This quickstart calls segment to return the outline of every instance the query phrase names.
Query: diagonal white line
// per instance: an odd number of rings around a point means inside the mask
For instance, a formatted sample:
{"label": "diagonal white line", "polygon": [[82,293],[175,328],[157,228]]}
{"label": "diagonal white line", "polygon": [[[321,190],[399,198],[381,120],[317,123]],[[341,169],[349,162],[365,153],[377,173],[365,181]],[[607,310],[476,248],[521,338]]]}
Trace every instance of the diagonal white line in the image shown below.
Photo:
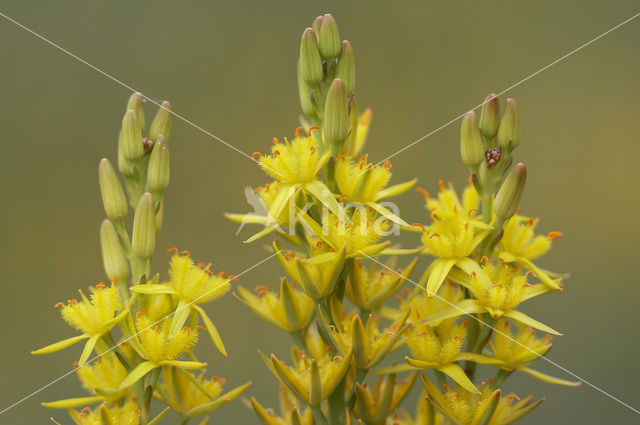
{"label": "diagonal white line", "polygon": [[37,37],[48,44],[68,55],[97,72],[134,93],[137,92],[147,101],[165,110],[177,118],[228,147],[261,166],[265,167],[279,175],[279,173],[262,164],[251,156],[221,138],[210,132],[179,114],[166,108],[158,102],[140,92],[108,73],[102,70],[52,41],[12,18],[1,12],[0,16]]}
{"label": "diagonal white line", "polygon": [[[0,415],[34,396],[44,390],[48,388],[67,377],[86,365],[96,360],[103,355],[116,349],[119,344],[78,365],[70,371],[57,378],[33,392],[0,411]],[[165,316],[148,326],[120,342],[121,343],[126,342],[137,336],[141,333],[157,325],[164,320],[174,315],[179,311],[190,306],[192,304],[233,280],[233,277],[223,283],[206,292],[182,307]],[[264,263],[275,256],[277,255],[275,253],[267,257],[235,276],[238,277],[243,275]]]}
{"label": "diagonal white line", "polygon": [[[605,36],[640,16],[640,12],[639,12],[615,26],[604,32],[587,42],[583,44],[552,62],[498,93],[497,96],[500,96],[541,73],[565,59],[581,50]],[[464,117],[468,111],[456,117],[444,124],[421,137],[375,164],[376,166],[403,152]],[[488,99],[469,110],[473,111],[481,107],[491,99]],[[366,172],[366,170],[361,173],[360,174]]]}
{"label": "diagonal white line", "polygon": [[484,325],[521,346],[532,353],[589,386],[638,414],[640,414],[640,411],[593,384],[543,355],[541,355],[518,341],[475,316],[465,311],[461,308],[438,295],[430,292],[414,281],[372,257],[360,251],[361,254],[378,264],[411,283],[422,290],[426,291],[429,296],[434,296],[440,300],[455,308],[464,314]]}

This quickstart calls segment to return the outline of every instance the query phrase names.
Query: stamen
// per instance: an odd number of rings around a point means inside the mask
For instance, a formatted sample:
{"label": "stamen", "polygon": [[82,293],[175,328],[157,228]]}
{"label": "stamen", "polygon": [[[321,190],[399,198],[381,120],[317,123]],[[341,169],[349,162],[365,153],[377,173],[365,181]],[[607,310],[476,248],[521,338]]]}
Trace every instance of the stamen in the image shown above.
{"label": "stamen", "polygon": [[438,183],[440,190],[442,191],[446,190],[446,187],[443,181],[441,180],[439,180]]}
{"label": "stamen", "polygon": [[311,133],[313,130],[320,129],[320,127],[316,126],[311,127],[308,131],[308,137],[311,137]]}
{"label": "stamen", "polygon": [[136,313],[136,318],[138,318],[145,315],[146,313],[146,309],[142,309],[137,312]]}
{"label": "stamen", "polygon": [[278,150],[274,150],[273,153],[274,157],[276,157],[281,154],[280,153]]}
{"label": "stamen", "polygon": [[200,325],[196,325],[196,329],[204,331],[205,329],[206,331],[206,328]]}
{"label": "stamen", "polygon": [[272,139],[273,144],[275,144],[279,143],[278,139],[275,137]]}
{"label": "stamen", "polygon": [[296,131],[294,133],[295,137],[300,137],[300,130],[304,128],[302,126],[298,126],[295,130]]}
{"label": "stamen", "polygon": [[189,326],[184,326],[181,330],[182,332],[186,332],[189,336],[191,333],[191,328],[187,327]]}
{"label": "stamen", "polygon": [[437,237],[441,236],[437,233],[433,233],[430,237],[429,235],[429,239],[433,238],[435,236],[439,236]]}
{"label": "stamen", "polygon": [[223,270],[224,271],[222,271],[218,273],[218,277],[226,278],[228,276],[227,272]]}
{"label": "stamen", "polygon": [[229,281],[233,280],[237,283],[239,283],[239,280],[237,276],[233,275],[229,275],[228,281],[229,279]]}
{"label": "stamen", "polygon": [[257,155],[259,159],[260,157],[261,159],[262,155],[261,153],[256,151],[257,152],[254,152],[251,156],[251,158],[255,160],[255,156]]}
{"label": "stamen", "polygon": [[412,223],[411,226],[412,226],[420,227],[424,233],[425,232],[426,232],[425,226],[419,223]]}
{"label": "stamen", "polygon": [[549,233],[548,234],[547,236],[550,241],[552,241],[557,238],[563,236],[563,235],[561,232],[553,231]]}
{"label": "stamen", "polygon": [[310,148],[311,152],[311,154],[314,154],[316,150],[315,146],[311,146]]}
{"label": "stamen", "polygon": [[290,253],[284,256],[285,260],[289,261],[291,258],[295,258],[296,257],[296,253],[294,252],[290,252]]}
{"label": "stamen", "polygon": [[489,261],[489,258],[485,255],[484,254],[481,258],[480,262],[483,263],[483,261],[486,265]]}
{"label": "stamen", "polygon": [[423,188],[419,187],[418,188],[417,186],[416,191],[420,193],[425,197],[423,198],[428,199],[430,196],[429,192]]}
{"label": "stamen", "polygon": [[[318,241],[316,244],[317,247],[319,248],[323,246],[323,242],[322,241]],[[338,224],[338,223],[337,221],[336,224],[336,228]]]}
{"label": "stamen", "polygon": [[58,302],[58,303],[54,305],[54,308],[63,307],[65,304],[62,302]]}
{"label": "stamen", "polygon": [[75,305],[77,304],[77,300],[75,299],[69,299],[71,300],[67,300],[67,304],[70,305]]}
{"label": "stamen", "polygon": [[96,284],[95,288],[98,289],[106,289],[106,286],[104,282],[98,282],[100,283]]}
{"label": "stamen", "polygon": [[187,257],[191,257],[191,255],[190,251],[184,250],[185,251],[181,251],[180,254],[181,255],[186,255]]}
{"label": "stamen", "polygon": [[480,211],[479,210],[475,208],[471,208],[468,212],[467,214],[468,218],[472,218],[470,217],[474,214],[473,213]]}
{"label": "stamen", "polygon": [[252,191],[253,194],[257,194],[259,191],[263,189],[264,188],[260,186],[256,188]]}
{"label": "stamen", "polygon": [[168,253],[173,252],[177,255],[179,252],[178,248],[176,247],[172,247],[167,250]]}
{"label": "stamen", "polygon": [[337,361],[338,360],[342,361],[343,359],[343,357],[338,355],[337,355],[333,357],[333,361]]}

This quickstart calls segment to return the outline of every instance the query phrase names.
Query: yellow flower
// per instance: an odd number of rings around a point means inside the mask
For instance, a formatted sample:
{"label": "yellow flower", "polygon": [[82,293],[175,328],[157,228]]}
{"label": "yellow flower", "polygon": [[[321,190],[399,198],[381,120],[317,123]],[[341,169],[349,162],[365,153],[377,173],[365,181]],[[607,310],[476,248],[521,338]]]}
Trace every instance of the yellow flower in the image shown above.
{"label": "yellow flower", "polygon": [[349,369],[353,353],[349,352],[344,358],[339,356],[331,357],[327,354],[319,360],[315,358],[309,358],[295,348],[293,354],[294,365],[290,368],[279,360],[272,354],[270,359],[261,354],[264,362],[278,380],[290,390],[297,398],[311,406],[319,406],[322,401],[330,396]]}
{"label": "yellow flower", "polygon": [[516,215],[509,220],[504,228],[504,233],[499,244],[499,252],[498,256],[504,261],[509,263],[514,262],[533,272],[540,281],[551,288],[557,290],[562,290],[561,286],[561,275],[547,271],[536,266],[533,261],[545,254],[550,250],[552,241],[556,238],[563,235],[558,232],[550,232],[547,236],[539,235],[535,235],[535,228],[540,220],[536,219],[531,219],[527,217]]}
{"label": "yellow flower", "polygon": [[382,425],[387,423],[387,419],[396,409],[404,399],[412,387],[417,376],[417,372],[414,372],[406,379],[396,382],[396,375],[392,373],[387,375],[381,376],[376,384],[371,387],[361,383],[355,383],[356,404],[353,410],[353,414],[368,424],[377,425]]}
{"label": "yellow flower", "polygon": [[552,346],[552,336],[547,334],[544,338],[537,337],[534,330],[525,326],[519,326],[516,333],[511,332],[508,321],[501,318],[495,325],[496,332],[494,332],[492,341],[488,342],[493,354],[472,354],[469,359],[475,362],[498,367],[509,372],[517,370],[527,373],[543,381],[555,384],[569,386],[578,386],[581,382],[568,381],[545,374],[527,367],[531,363],[548,353]]}
{"label": "yellow flower", "polygon": [[361,261],[355,261],[350,270],[345,289],[345,295],[356,305],[362,309],[368,311],[375,311],[381,308],[383,303],[397,291],[411,274],[417,262],[416,258],[403,270],[398,270],[398,274],[390,272],[386,269],[376,270],[377,263],[373,263],[370,270],[366,270]]}
{"label": "yellow flower", "polygon": [[449,274],[449,278],[468,289],[475,299],[465,299],[425,319],[424,323],[435,323],[442,320],[458,317],[464,314],[481,313],[489,313],[493,319],[508,317],[520,323],[551,334],[560,335],[560,333],[515,309],[521,302],[549,291],[550,288],[542,284],[532,285],[527,282],[527,275],[517,268],[506,264],[495,265],[487,261],[484,267],[480,267],[476,262],[471,259],[467,259],[458,263],[459,270],[454,270]]}
{"label": "yellow flower", "polygon": [[96,393],[102,389],[117,389],[126,377],[128,373],[125,368],[114,354],[110,353],[106,355],[99,357],[97,361],[91,364],[88,364],[77,370],[79,379],[86,390],[91,393]]}
{"label": "yellow flower", "polygon": [[101,417],[108,417],[111,425],[138,425],[140,422],[140,413],[135,402],[128,400],[120,406],[116,405],[108,407],[104,404],[97,410],[91,410],[88,406],[80,411],[69,409],[69,413],[73,421],[78,425],[105,425]]}
{"label": "yellow flower", "polygon": [[173,366],[185,369],[203,369],[207,364],[196,361],[177,360],[186,352],[190,352],[198,340],[198,329],[185,327],[171,336],[170,331],[171,323],[169,319],[164,319],[158,324],[147,317],[143,312],[138,312],[135,324],[135,337],[129,340],[135,350],[145,361],[137,365],[128,375],[120,385],[120,390],[131,386],[153,370],[163,366]]}
{"label": "yellow flower", "polygon": [[427,201],[433,221],[431,225],[423,229],[422,241],[425,248],[424,253],[438,257],[428,267],[419,283],[423,286],[426,281],[428,294],[432,296],[436,294],[452,268],[474,252],[476,248],[489,232],[490,226],[475,218],[477,202],[477,194],[473,195],[475,190],[468,188],[465,192],[465,202],[460,203],[453,189],[446,189],[444,184],[440,182],[441,190],[438,200]]}
{"label": "yellow flower", "polygon": [[311,132],[310,137],[300,137],[299,133],[290,143],[286,137],[284,143],[280,142],[274,143],[271,149],[272,155],[260,155],[259,161],[264,171],[283,184],[292,185],[307,183],[316,180],[316,175],[329,159],[330,153],[323,155],[318,148],[318,142]]}
{"label": "yellow flower", "polygon": [[[435,369],[447,375],[464,388],[471,392],[477,392],[478,390],[462,369],[456,362],[467,359],[466,354],[461,352],[466,332],[465,323],[458,324],[453,320],[447,320],[436,326],[416,324],[407,337],[406,341],[413,358],[405,356],[405,361],[411,368],[424,369]],[[400,371],[407,370],[406,364],[401,366],[380,369],[375,373],[388,373],[392,371]]]}
{"label": "yellow flower", "polygon": [[[398,308],[384,307],[381,310],[381,314],[386,318],[392,320],[396,320],[408,311],[410,312],[408,320],[412,323],[417,323],[449,307],[464,298],[464,294],[459,285],[454,284],[450,282],[442,287],[437,298],[428,296],[424,290],[418,288],[406,298],[401,297],[401,302]],[[438,323],[432,323],[434,326]]]}
{"label": "yellow flower", "polygon": [[225,379],[214,376],[210,379],[204,378],[204,372],[195,377],[191,372],[172,367],[162,370],[163,382],[158,385],[155,397],[185,417],[192,418],[208,414],[228,403],[242,394],[252,383],[247,383],[224,394],[222,392]]}
{"label": "yellow flower", "polygon": [[[333,296],[330,303],[331,318],[320,316],[329,333],[331,340],[340,353],[344,355],[353,351],[353,364],[360,369],[368,369],[377,365],[388,353],[394,349],[404,332],[410,325],[405,323],[408,316],[408,312],[396,322],[381,331],[378,327],[378,318],[371,316],[365,319],[367,325],[363,325],[361,318],[354,312],[347,314],[338,298]],[[329,325],[332,318],[334,325]]]}
{"label": "yellow flower", "polygon": [[417,179],[411,181],[385,188],[391,176],[391,165],[388,161],[383,165],[373,166],[368,163],[367,155],[363,155],[358,162],[344,156],[337,158],[335,169],[335,180],[341,193],[347,201],[354,202],[369,206],[387,218],[399,224],[409,226],[406,222],[381,205],[380,201],[386,198],[404,193],[414,185]]}
{"label": "yellow flower", "polygon": [[[478,393],[470,392],[460,387],[456,387],[454,392],[446,385],[444,394],[440,392],[436,386],[423,376],[422,380],[431,401],[436,408],[452,422],[462,425],[477,425],[481,424],[492,425],[507,425],[516,421],[528,414],[540,404],[544,398],[532,403],[532,397],[527,397],[521,400],[513,394],[502,398],[500,390],[492,391],[485,383],[481,384]],[[513,400],[518,400],[513,404]]]}
{"label": "yellow flower", "polygon": [[59,303],[55,306],[62,306],[61,313],[64,320],[70,325],[83,333],[81,335],[63,340],[32,352],[32,354],[43,354],[58,351],[86,339],[86,343],[78,363],[86,362],[100,337],[108,332],[128,315],[128,309],[123,307],[119,295],[118,290],[113,284],[108,287],[102,283],[90,288],[91,294],[89,298],[80,290],[81,301],[69,300],[67,304]]}
{"label": "yellow flower", "polygon": [[426,201],[426,209],[434,216],[443,219],[459,218],[480,221],[480,219],[477,215],[480,200],[477,192],[472,184],[467,185],[463,191],[461,201],[451,184],[447,187],[442,181],[439,181],[440,190],[437,198],[430,197],[427,192],[422,189],[420,191],[425,195]]}
{"label": "yellow flower", "polygon": [[272,409],[265,409],[253,396],[250,401],[254,411],[261,421],[266,425],[314,425],[313,413],[307,405],[304,409],[299,402],[284,385],[280,385],[280,406],[281,416],[277,416]]}
{"label": "yellow flower", "polygon": [[294,288],[288,283],[286,279],[282,279],[280,290],[280,296],[268,290],[265,286],[261,285],[256,288],[257,294],[255,295],[248,290],[242,287],[237,287],[240,294],[239,299],[255,312],[260,318],[286,332],[290,333],[306,329],[309,325],[315,314],[315,303],[304,292]]}
{"label": "yellow flower", "polygon": [[200,316],[214,344],[222,354],[226,356],[226,349],[216,328],[204,309],[198,305],[217,299],[225,295],[231,288],[230,282],[235,276],[226,276],[226,271],[216,275],[209,269],[210,265],[205,265],[201,262],[197,265],[191,260],[189,251],[182,251],[182,255],[177,252],[171,257],[169,273],[170,278],[168,282],[159,284],[154,282],[133,286],[130,290],[137,294],[143,294],[153,297],[169,295],[176,301],[175,312],[172,316],[171,325],[169,329],[169,334],[174,335],[180,330],[193,310]]}

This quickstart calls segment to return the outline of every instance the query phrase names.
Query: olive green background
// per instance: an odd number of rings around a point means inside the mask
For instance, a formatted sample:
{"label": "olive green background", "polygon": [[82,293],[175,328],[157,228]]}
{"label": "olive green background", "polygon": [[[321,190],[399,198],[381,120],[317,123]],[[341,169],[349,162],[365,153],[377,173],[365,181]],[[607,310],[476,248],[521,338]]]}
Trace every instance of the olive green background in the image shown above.
{"label": "olive green background", "polygon": [[[367,151],[376,162],[480,103],[487,93],[501,91],[638,12],[637,1],[492,1],[304,2],[78,1],[1,2],[0,10],[152,98],[171,100],[176,112],[246,152],[267,151],[272,137],[291,135],[297,123],[298,106],[295,72],[299,35],[318,13],[332,12],[356,51],[359,103],[375,110]],[[640,93],[639,18],[507,93],[519,102],[524,136],[515,158],[528,164],[529,174],[522,213],[543,218],[540,230],[564,232],[542,264],[553,270],[572,273],[564,291],[527,302],[521,309],[566,334],[557,338],[548,358],[633,406],[640,409],[638,358],[638,239],[640,235],[638,189]],[[74,297],[77,290],[104,280],[97,237],[103,215],[97,181],[97,162],[104,156],[114,159],[116,135],[129,91],[0,17],[0,232],[1,335],[0,410],[67,372],[81,347],[42,357],[29,355],[31,349],[74,335],[52,307],[56,302]],[[249,211],[243,195],[245,185],[260,186],[267,179],[253,162],[178,119],[172,133],[172,184],[166,195],[166,219],[152,267],[166,276],[167,247],[189,248],[197,259],[238,274],[268,255],[263,241],[247,247],[241,242],[252,230],[234,236],[238,226],[223,219],[223,211]],[[223,359],[204,337],[199,352],[210,365],[210,373],[227,377],[228,388],[253,379],[249,392],[268,405],[275,405],[275,382],[257,356],[257,349],[287,356],[289,339],[258,319],[231,295],[207,307],[223,336],[231,356]],[[578,388],[557,387],[517,375],[505,387],[548,400],[522,423],[631,424],[639,420],[633,412],[585,384]],[[458,156],[458,126],[456,122],[392,159],[395,183],[419,176],[421,186],[434,192],[439,178],[461,186],[467,176]],[[69,376],[0,416],[1,424],[44,424],[52,413],[63,423],[71,423],[65,412],[53,412],[39,406],[40,401],[83,395],[75,376]],[[277,285],[281,271],[273,259],[240,278],[243,286]],[[212,418],[219,424],[257,424],[252,412],[238,401],[219,410]],[[408,221],[427,221],[421,195],[411,192],[397,199]],[[567,379],[571,376],[541,360],[537,368]],[[419,272],[429,263],[423,257]]]}

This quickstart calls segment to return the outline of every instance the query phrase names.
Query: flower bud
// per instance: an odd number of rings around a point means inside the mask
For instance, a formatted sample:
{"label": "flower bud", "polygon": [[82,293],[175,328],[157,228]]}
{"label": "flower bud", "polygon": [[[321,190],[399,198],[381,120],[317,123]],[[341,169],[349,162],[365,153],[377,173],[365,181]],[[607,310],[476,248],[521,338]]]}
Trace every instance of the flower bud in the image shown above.
{"label": "flower bud", "polygon": [[313,103],[311,99],[311,89],[302,77],[300,62],[298,59],[298,70],[297,74],[299,95],[299,99],[303,113],[309,116],[315,115],[315,108]]}
{"label": "flower bud", "polygon": [[324,135],[329,142],[341,143],[347,138],[349,129],[348,106],[346,88],[341,79],[335,78],[328,91],[325,104],[324,121]]}
{"label": "flower bud", "polygon": [[158,136],[163,134],[165,142],[169,140],[172,124],[172,119],[171,106],[169,102],[163,101],[154,118],[149,129],[148,137],[155,142],[158,141]]}
{"label": "flower bud", "polygon": [[155,219],[155,209],[153,203],[153,199],[151,193],[144,193],[140,199],[135,212],[133,225],[132,240],[132,254],[141,258],[150,258],[155,249]]}
{"label": "flower bud", "polygon": [[355,59],[352,47],[349,41],[345,40],[342,44],[342,52],[338,60],[336,68],[336,77],[341,79],[344,83],[346,87],[346,93],[351,94],[355,89],[355,84],[356,78],[355,71]]}
{"label": "flower bud", "polygon": [[311,28],[307,28],[303,33],[300,46],[300,70],[304,81],[308,84],[313,85],[318,83],[322,80],[324,71],[318,47],[315,33]]}
{"label": "flower bud", "polygon": [[497,136],[498,143],[501,147],[505,148],[509,146],[513,149],[519,144],[520,138],[520,119],[518,109],[516,103],[513,99],[506,99],[506,108],[501,120]]}
{"label": "flower bud", "polygon": [[99,168],[99,181],[102,198],[105,212],[108,218],[115,221],[124,218],[128,212],[127,200],[119,180],[109,160],[105,158],[100,161]]}
{"label": "flower bud", "polygon": [[147,174],[147,188],[153,192],[158,191],[163,191],[168,187],[170,176],[170,162],[169,147],[164,141],[164,135],[159,135],[157,141],[154,146],[149,159]]}
{"label": "flower bud", "polygon": [[318,34],[320,33],[321,23],[322,25],[323,16],[320,16],[316,17],[312,25],[312,28],[315,33]]}
{"label": "flower bud", "polygon": [[136,116],[138,120],[138,125],[142,132],[144,132],[145,124],[145,119],[143,107],[143,97],[141,93],[135,92],[137,93],[132,94],[129,99],[127,105],[127,110],[133,110],[136,112]]}
{"label": "flower bud", "polygon": [[142,135],[142,131],[140,127],[136,112],[133,110],[128,110],[125,114],[122,122],[122,126],[120,136],[120,143],[123,153],[123,155],[126,160],[133,161],[140,159],[144,154],[144,149]]}
{"label": "flower bud", "polygon": [[479,125],[482,135],[488,138],[492,138],[497,134],[500,122],[500,109],[498,97],[494,94],[491,94],[486,97],[481,109]]}
{"label": "flower bud", "polygon": [[460,141],[461,156],[464,164],[470,167],[476,167],[483,161],[484,155],[484,148],[475,111],[469,111],[464,117],[461,124]]}
{"label": "flower bud", "polygon": [[129,275],[129,265],[122,247],[116,230],[113,224],[109,219],[105,219],[102,223],[100,229],[100,240],[102,255],[104,269],[106,274],[111,281],[116,281],[125,282]]}
{"label": "flower bud", "polygon": [[511,171],[500,188],[494,202],[494,212],[498,218],[507,219],[513,216],[516,212],[520,202],[525,184],[526,180],[526,168],[524,164],[518,163]]}
{"label": "flower bud", "polygon": [[340,53],[341,47],[341,42],[337,24],[334,18],[331,14],[325,14],[322,18],[318,35],[318,44],[320,52],[324,58],[328,59],[337,57]]}

